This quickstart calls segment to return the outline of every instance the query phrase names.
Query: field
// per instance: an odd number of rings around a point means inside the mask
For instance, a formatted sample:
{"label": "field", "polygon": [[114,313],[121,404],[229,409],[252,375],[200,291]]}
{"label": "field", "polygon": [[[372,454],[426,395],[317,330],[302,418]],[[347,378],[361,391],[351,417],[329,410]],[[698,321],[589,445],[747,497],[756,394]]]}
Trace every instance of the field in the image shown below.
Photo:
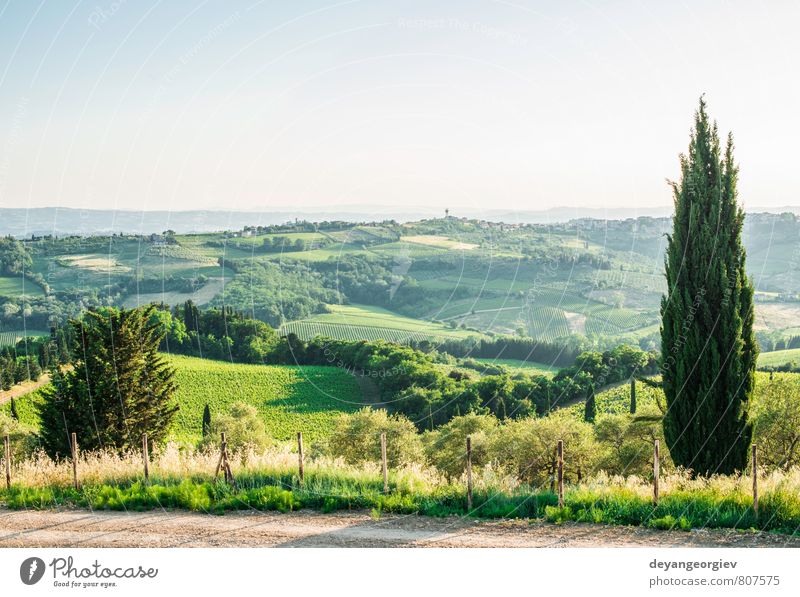
{"label": "field", "polygon": [[281,334],[294,333],[304,340],[318,335],[347,340],[375,340],[382,339],[400,343],[412,340],[422,340],[461,339],[480,334],[470,330],[455,328],[439,323],[434,323],[402,316],[381,308],[363,305],[329,305],[330,313],[317,315],[310,319],[287,323],[279,329]]}
{"label": "field", "polygon": [[35,337],[48,336],[50,332],[39,330],[16,330],[12,331],[0,331],[0,347],[9,346],[13,346],[17,344],[17,342],[25,337]]}
{"label": "field", "polygon": [[224,282],[222,278],[211,278],[205,285],[190,293],[173,291],[134,294],[130,295],[123,300],[123,307],[130,308],[145,305],[149,303],[164,303],[172,306],[181,304],[188,300],[192,300],[197,305],[202,306],[208,304],[215,296],[221,292],[224,286]]}
{"label": "field", "polygon": [[[196,443],[201,437],[203,408],[208,403],[212,414],[226,411],[233,402],[242,401],[254,405],[263,417],[269,435],[278,440],[291,439],[299,430],[312,442],[326,436],[333,428],[335,419],[341,412],[352,412],[362,406],[362,395],[356,379],[341,369],[330,367],[297,367],[235,364],[183,356],[168,356],[169,361],[176,367],[176,381],[179,387],[176,398],[180,409],[176,415],[172,437],[178,441]],[[41,399],[38,391],[17,400],[20,421],[38,427],[35,404]]]}
{"label": "field", "polygon": [[491,365],[501,365],[509,368],[514,372],[519,372],[533,375],[540,374],[550,376],[557,372],[558,368],[546,364],[516,359],[508,359],[498,358],[494,359],[488,358],[476,358],[477,361]]}
{"label": "field", "polygon": [[9,297],[16,298],[24,295],[28,297],[37,297],[44,296],[44,292],[40,286],[27,279],[25,279],[20,276],[0,276],[0,297]]}
{"label": "field", "polygon": [[789,349],[787,350],[780,350],[778,351],[759,353],[758,363],[758,367],[775,367],[790,363],[800,363],[800,349]]}
{"label": "field", "polygon": [[477,244],[462,242],[448,238],[444,236],[432,235],[417,235],[413,236],[402,236],[400,240],[403,242],[407,242],[444,248],[459,251],[469,251],[478,248]]}

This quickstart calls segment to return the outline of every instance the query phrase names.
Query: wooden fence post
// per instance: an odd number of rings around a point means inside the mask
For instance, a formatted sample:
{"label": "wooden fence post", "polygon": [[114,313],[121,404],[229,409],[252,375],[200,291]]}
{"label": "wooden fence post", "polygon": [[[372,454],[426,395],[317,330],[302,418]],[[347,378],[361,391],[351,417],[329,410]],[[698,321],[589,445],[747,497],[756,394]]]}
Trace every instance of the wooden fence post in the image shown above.
{"label": "wooden fence post", "polygon": [[75,432],[71,432],[71,440],[72,462],[73,473],[74,487],[77,490],[79,487],[78,483],[77,468],[78,448],[76,434]]}
{"label": "wooden fence post", "polygon": [[756,517],[758,516],[758,498],[757,475],[757,448],[756,444],[753,444],[751,449],[752,451],[752,472],[753,494],[753,506]]}
{"label": "wooden fence post", "polygon": [[6,484],[7,488],[10,488],[11,480],[10,464],[11,456],[10,440],[9,435],[6,434],[4,437],[4,450],[5,472]]}
{"label": "wooden fence post", "polygon": [[471,437],[467,436],[466,441],[466,463],[467,485],[467,507],[468,511],[472,511],[473,501],[473,487],[472,474],[471,453],[472,449],[471,442]]}
{"label": "wooden fence post", "polygon": [[302,486],[304,479],[304,458],[303,443],[302,432],[298,432],[297,436],[298,446],[298,465],[299,481]]}
{"label": "wooden fence post", "polygon": [[655,438],[654,443],[654,453],[653,472],[654,476],[653,483],[653,495],[654,505],[658,506],[659,496],[659,472],[660,468],[659,445],[659,440]]}
{"label": "wooden fence post", "polygon": [[563,440],[558,440],[557,449],[557,479],[558,501],[558,507],[563,509],[564,505],[563,478],[563,466],[564,462],[563,457]]}
{"label": "wooden fence post", "polygon": [[148,440],[147,433],[144,433],[142,439],[143,461],[145,482],[149,482],[149,457]]}
{"label": "wooden fence post", "polygon": [[383,483],[383,490],[384,494],[389,494],[388,476],[387,453],[387,443],[386,432],[380,434],[381,450],[382,465]]}
{"label": "wooden fence post", "polygon": [[215,482],[219,475],[220,469],[222,469],[225,481],[235,487],[236,485],[228,459],[226,434],[222,431],[221,436],[221,446],[220,455],[217,466],[215,470]]}

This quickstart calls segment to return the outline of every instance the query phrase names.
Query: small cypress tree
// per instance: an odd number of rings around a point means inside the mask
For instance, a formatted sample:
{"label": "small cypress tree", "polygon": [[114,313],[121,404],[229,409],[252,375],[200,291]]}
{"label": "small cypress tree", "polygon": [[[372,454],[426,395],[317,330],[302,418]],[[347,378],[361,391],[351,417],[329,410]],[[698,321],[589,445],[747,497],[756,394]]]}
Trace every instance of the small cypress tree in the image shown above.
{"label": "small cypress tree", "polygon": [[19,418],[15,399],[12,395],[10,402],[10,414],[13,419],[19,422]]}
{"label": "small cypress tree", "polygon": [[211,415],[209,405],[205,403],[205,405],[202,417],[202,435],[204,438],[208,436],[210,432],[211,428]]}
{"label": "small cypress tree", "polygon": [[634,377],[631,377],[630,384],[630,413],[635,414],[637,409],[636,392],[636,381]]}
{"label": "small cypress tree", "polygon": [[584,420],[589,423],[593,423],[595,421],[597,414],[597,410],[595,392],[593,384],[590,388],[589,394],[585,403]]}
{"label": "small cypress tree", "polygon": [[734,162],[732,136],[728,136],[726,147],[721,149],[717,128],[708,118],[705,101],[701,97],[687,156],[681,156],[681,181],[672,184],[675,202],[673,233],[669,235],[665,261],[667,292],[661,303],[662,378],[667,407],[664,419],[664,434],[674,463],[700,474],[731,474],[746,467],[752,431],[747,414],[749,399],[753,392],[758,349],[753,329],[754,314],[753,287],[745,272],[745,253],[741,240],[744,214],[737,201],[738,168]]}

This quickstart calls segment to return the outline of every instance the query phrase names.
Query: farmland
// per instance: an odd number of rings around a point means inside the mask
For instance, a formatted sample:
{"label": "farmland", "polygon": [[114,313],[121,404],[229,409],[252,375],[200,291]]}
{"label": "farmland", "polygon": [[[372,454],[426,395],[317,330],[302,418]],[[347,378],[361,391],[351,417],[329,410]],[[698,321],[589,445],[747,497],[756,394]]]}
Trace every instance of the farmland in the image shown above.
{"label": "farmland", "polygon": [[[54,318],[63,323],[77,307],[110,304],[129,307],[155,301],[173,305],[190,300],[201,305],[231,307],[305,339],[318,333],[337,338],[399,341],[462,338],[471,335],[523,335],[541,341],[604,349],[624,342],[657,351],[660,298],[664,292],[662,235],[670,220],[647,218],[625,221],[578,220],[544,225],[494,223],[449,217],[398,224],[392,221],[356,224],[299,222],[211,233],[164,235],[126,235],[24,240],[32,262],[26,270],[24,306],[22,277],[0,276],[0,303],[7,328],[21,328],[27,306],[26,325],[44,330]],[[796,324],[800,311],[793,265],[767,250],[762,237],[777,225],[800,234],[798,220],[775,223],[773,215],[753,214],[747,216],[745,241],[751,245],[757,276],[756,329],[764,352],[787,345],[786,340],[800,333]],[[356,305],[347,313],[326,307],[331,304]]]}
{"label": "farmland", "polygon": [[293,333],[304,340],[317,336],[325,336],[337,339],[350,340],[378,340],[382,339],[400,343],[417,340],[461,339],[480,334],[474,331],[449,327],[443,324],[429,322],[402,316],[381,308],[362,305],[328,305],[330,312],[315,316],[311,319],[287,323],[279,330],[283,334]]}
{"label": "farmland", "polygon": [[770,352],[763,352],[759,354],[758,363],[758,367],[775,367],[791,363],[800,364],[800,349],[789,349]]}
{"label": "farmland", "polygon": [[20,276],[0,276],[0,297],[8,297],[35,296],[33,297],[43,296],[43,291],[41,287],[31,281]]}
{"label": "farmland", "polygon": [[[168,360],[176,369],[175,379],[178,386],[176,397],[179,410],[175,417],[172,439],[182,442],[195,443],[201,439],[203,408],[208,403],[213,418],[216,414],[226,412],[233,402],[245,402],[256,407],[265,423],[268,434],[276,440],[288,440],[301,430],[310,442],[325,437],[333,428],[335,419],[341,412],[352,412],[362,406],[362,395],[356,380],[345,371],[332,367],[303,367],[236,364],[182,356],[169,356]],[[38,427],[36,403],[41,400],[41,391],[37,391],[17,400],[17,407],[21,422]],[[2,405],[2,409],[7,410],[9,405]]]}

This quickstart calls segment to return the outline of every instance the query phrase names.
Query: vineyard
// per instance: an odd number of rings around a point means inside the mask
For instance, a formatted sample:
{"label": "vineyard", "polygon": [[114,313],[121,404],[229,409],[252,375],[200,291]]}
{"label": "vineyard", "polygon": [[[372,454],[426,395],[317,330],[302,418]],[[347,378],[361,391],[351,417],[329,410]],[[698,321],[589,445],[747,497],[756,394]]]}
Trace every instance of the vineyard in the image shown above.
{"label": "vineyard", "polygon": [[0,331],[0,347],[11,346],[15,346],[23,337],[36,337],[49,335],[49,333],[47,332],[35,330],[28,330],[26,331]]}
{"label": "vineyard", "polygon": [[[216,414],[227,412],[233,402],[245,402],[256,407],[264,421],[268,435],[278,440],[288,440],[300,430],[312,441],[326,436],[332,431],[336,417],[343,412],[352,412],[363,406],[361,390],[354,377],[340,368],[307,366],[301,367],[236,364],[182,356],[169,356],[168,360],[176,369],[175,380],[178,386],[176,399],[179,409],[175,417],[172,439],[183,442],[195,443],[201,439],[203,408],[208,403],[213,418]],[[17,399],[17,408],[21,422],[37,428],[39,423],[36,405],[42,399],[40,390]],[[0,409],[7,411],[10,405],[4,404]]]}

